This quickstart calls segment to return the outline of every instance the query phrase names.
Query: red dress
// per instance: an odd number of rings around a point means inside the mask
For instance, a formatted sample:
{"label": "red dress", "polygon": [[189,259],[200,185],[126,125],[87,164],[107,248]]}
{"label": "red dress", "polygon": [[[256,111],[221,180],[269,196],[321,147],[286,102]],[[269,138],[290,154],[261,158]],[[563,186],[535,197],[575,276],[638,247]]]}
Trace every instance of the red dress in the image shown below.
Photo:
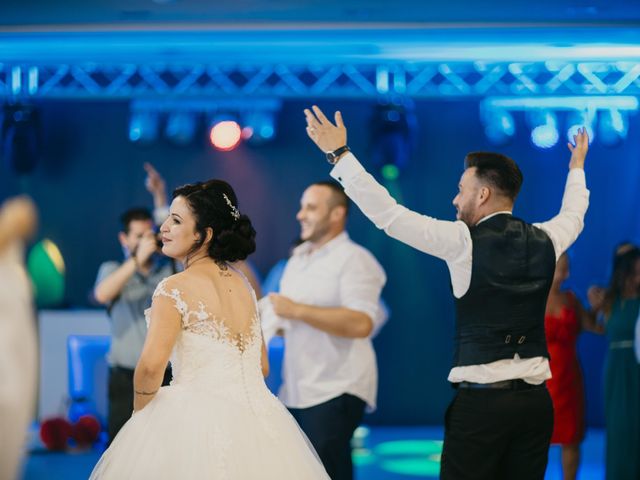
{"label": "red dress", "polygon": [[545,315],[545,329],[548,349],[550,356],[550,366],[552,378],[546,382],[554,406],[554,428],[551,443],[558,444],[571,444],[578,443],[583,439],[585,430],[584,413],[584,396],[582,375],[577,355],[576,345],[578,336],[580,332],[580,325],[576,309],[577,300],[573,294],[567,292],[568,302],[557,315]]}

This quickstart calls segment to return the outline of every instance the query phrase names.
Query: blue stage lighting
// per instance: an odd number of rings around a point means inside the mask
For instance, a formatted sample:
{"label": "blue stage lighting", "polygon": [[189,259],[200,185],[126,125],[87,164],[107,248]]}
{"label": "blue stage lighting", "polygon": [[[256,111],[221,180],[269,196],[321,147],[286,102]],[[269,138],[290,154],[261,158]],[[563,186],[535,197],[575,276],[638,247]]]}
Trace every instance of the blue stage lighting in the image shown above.
{"label": "blue stage lighting", "polygon": [[485,134],[491,143],[499,146],[507,144],[512,139],[515,134],[515,122],[513,116],[505,110],[492,110],[483,114],[483,120],[485,127]]}
{"label": "blue stage lighting", "polygon": [[567,140],[573,144],[573,137],[578,134],[578,129],[585,127],[589,138],[589,144],[591,144],[596,136],[593,127],[593,118],[595,114],[587,111],[582,110],[580,111],[571,112],[568,116],[567,121]]}
{"label": "blue stage lighting", "polygon": [[534,145],[540,148],[545,149],[550,148],[557,144],[559,138],[559,134],[557,126],[557,120],[555,114],[549,111],[544,112],[540,112],[535,116],[539,117],[537,121],[533,121],[534,126],[531,132],[531,140]]}
{"label": "blue stage lighting", "polygon": [[168,140],[177,145],[183,146],[189,144],[193,141],[196,131],[196,120],[194,112],[181,111],[169,113],[165,128],[165,135]]}
{"label": "blue stage lighting", "polygon": [[158,138],[159,122],[159,115],[155,112],[135,111],[131,113],[129,128],[129,138],[131,142],[143,144],[154,142]]}
{"label": "blue stage lighting", "polygon": [[214,117],[211,123],[211,127],[209,131],[209,138],[212,146],[216,149],[222,151],[231,151],[238,147],[242,139],[242,130],[237,120],[237,116],[229,113],[217,113]]}
{"label": "blue stage lighting", "polygon": [[0,132],[2,156],[8,167],[16,173],[23,175],[31,173],[40,158],[42,150],[42,126],[39,110],[31,105],[13,104],[3,106],[3,116],[0,125]]}
{"label": "blue stage lighting", "polygon": [[275,120],[275,112],[269,111],[252,111],[246,113],[243,117],[243,135],[249,143],[255,145],[265,143],[273,139],[276,133]]}
{"label": "blue stage lighting", "polygon": [[604,145],[610,147],[618,145],[626,138],[628,131],[628,124],[626,116],[620,111],[616,109],[609,109],[601,112],[599,116],[598,133],[599,141]]}
{"label": "blue stage lighting", "polygon": [[400,172],[408,163],[412,152],[417,122],[413,102],[408,99],[400,99],[394,102],[386,102],[376,105],[371,120],[371,137],[370,144],[372,161],[379,169],[385,179],[394,180],[399,176]]}

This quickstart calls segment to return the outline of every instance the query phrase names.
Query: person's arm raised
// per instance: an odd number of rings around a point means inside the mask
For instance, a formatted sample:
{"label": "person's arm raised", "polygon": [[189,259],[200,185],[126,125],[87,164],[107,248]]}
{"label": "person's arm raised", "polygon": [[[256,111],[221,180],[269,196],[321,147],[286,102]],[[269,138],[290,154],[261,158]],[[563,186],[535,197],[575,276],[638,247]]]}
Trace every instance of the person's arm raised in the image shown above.
{"label": "person's arm raised", "polygon": [[577,238],[584,226],[584,219],[589,203],[589,192],[586,187],[584,166],[589,144],[589,139],[585,128],[581,128],[574,137],[575,146],[568,142],[568,147],[571,153],[568,175],[560,211],[556,216],[547,222],[534,224],[545,231],[551,239],[554,246],[557,260]]}
{"label": "person's arm raised", "polygon": [[147,173],[145,184],[146,189],[152,196],[154,204],[153,217],[156,225],[160,226],[169,215],[169,205],[166,192],[166,184],[164,179],[151,163],[146,162],[143,167]]}
{"label": "person's arm raised", "polygon": [[567,145],[571,153],[569,168],[572,169],[577,168],[584,169],[584,165],[589,146],[589,138],[585,127],[582,127],[574,137],[573,135],[574,143],[568,142]]}
{"label": "person's arm raised", "polygon": [[[371,176],[351,153],[347,152],[339,157],[330,175],[342,184],[346,193],[360,209],[378,228],[383,230],[390,236],[419,250],[447,261],[455,261],[461,258],[465,253],[470,252],[470,234],[467,226],[461,220],[456,222],[440,220],[420,214],[398,204],[388,191]],[[324,153],[331,152],[345,145],[347,140],[347,131],[340,112],[335,113],[335,126],[316,105],[311,109],[305,109],[308,136]]]}

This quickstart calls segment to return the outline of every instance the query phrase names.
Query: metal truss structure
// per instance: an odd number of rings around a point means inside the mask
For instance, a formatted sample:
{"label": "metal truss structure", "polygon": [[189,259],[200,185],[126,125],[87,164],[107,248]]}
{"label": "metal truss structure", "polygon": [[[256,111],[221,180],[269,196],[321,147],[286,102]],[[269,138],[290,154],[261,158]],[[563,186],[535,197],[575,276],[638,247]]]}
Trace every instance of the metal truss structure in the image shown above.
{"label": "metal truss structure", "polygon": [[287,64],[255,65],[236,65],[204,64],[183,66],[164,64],[100,64],[28,65],[0,63],[0,99],[65,99],[100,98],[104,99],[209,98],[372,98],[383,95],[400,95],[415,98],[480,98],[490,96],[599,96],[640,95],[640,61],[600,62],[553,61],[520,63],[446,62],[378,64],[293,65]]}

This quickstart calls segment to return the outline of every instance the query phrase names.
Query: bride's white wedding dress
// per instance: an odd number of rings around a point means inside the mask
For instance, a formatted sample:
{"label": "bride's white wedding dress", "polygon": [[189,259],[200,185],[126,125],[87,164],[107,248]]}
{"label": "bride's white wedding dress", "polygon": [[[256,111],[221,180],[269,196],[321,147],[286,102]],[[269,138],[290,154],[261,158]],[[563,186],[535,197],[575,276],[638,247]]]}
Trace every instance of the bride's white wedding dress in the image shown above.
{"label": "bride's white wedding dress", "polygon": [[288,411],[266,387],[261,370],[262,337],[259,319],[255,312],[249,333],[234,335],[224,320],[216,317],[202,301],[190,301],[170,278],[160,283],[154,295],[168,297],[182,317],[182,329],[173,350],[171,359],[173,378],[170,386],[161,388],[149,404],[134,414],[121,430],[95,467],[90,479],[146,479],[286,480],[329,479],[314,450]]}

